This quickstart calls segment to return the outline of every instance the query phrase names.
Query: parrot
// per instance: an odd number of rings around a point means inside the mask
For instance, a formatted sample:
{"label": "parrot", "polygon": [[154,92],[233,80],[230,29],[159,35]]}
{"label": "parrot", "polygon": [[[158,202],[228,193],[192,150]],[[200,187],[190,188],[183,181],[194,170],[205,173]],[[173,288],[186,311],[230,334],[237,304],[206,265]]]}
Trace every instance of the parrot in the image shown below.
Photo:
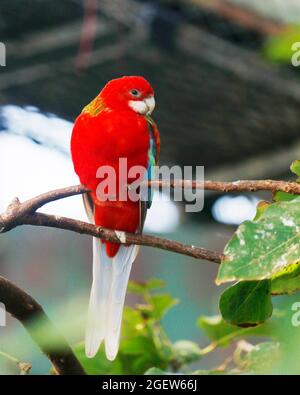
{"label": "parrot", "polygon": [[[160,152],[160,135],[156,124],[150,116],[155,107],[154,90],[147,80],[140,76],[124,76],[109,81],[100,92],[82,111],[76,119],[73,127],[71,139],[71,153],[74,169],[82,183],[90,192],[83,194],[83,202],[89,221],[95,225],[114,230],[118,236],[121,232],[142,233],[147,211],[151,205],[152,193],[147,190],[146,197],[135,199],[122,199],[118,190],[113,196],[104,197],[97,192],[98,183],[106,178],[97,176],[99,168],[108,166],[116,172],[116,184],[126,188],[138,178],[126,175],[122,182],[119,174],[123,169],[119,158],[126,158],[128,170],[136,165],[144,168],[143,180],[150,180],[154,178],[153,170],[158,164]],[[127,287],[132,265],[138,253],[139,246],[105,241],[93,237],[93,272],[89,303],[85,336],[85,352],[87,357],[92,358],[96,355],[102,342],[105,346],[105,353],[108,360],[112,361],[116,358],[119,347],[122,317]]]}

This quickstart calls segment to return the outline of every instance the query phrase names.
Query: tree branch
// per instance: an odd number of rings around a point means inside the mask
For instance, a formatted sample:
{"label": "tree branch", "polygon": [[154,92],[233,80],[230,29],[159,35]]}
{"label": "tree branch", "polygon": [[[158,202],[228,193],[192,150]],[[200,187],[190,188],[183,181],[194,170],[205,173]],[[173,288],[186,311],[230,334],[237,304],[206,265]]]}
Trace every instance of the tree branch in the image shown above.
{"label": "tree branch", "polygon": [[165,188],[169,186],[173,188],[188,188],[201,189],[213,191],[226,192],[244,192],[267,191],[275,192],[278,191],[282,191],[295,194],[300,194],[300,184],[295,182],[291,182],[272,180],[241,180],[230,182],[213,181],[209,180],[204,181],[178,180],[172,182],[155,180],[148,183],[153,187],[163,187]]}
{"label": "tree branch", "polygon": [[[6,212],[0,216],[0,232],[6,232],[20,225],[28,225],[52,227],[68,230],[97,237],[103,240],[113,242],[125,244],[127,243],[154,247],[193,257],[197,259],[203,259],[219,263],[221,262],[223,255],[217,252],[194,246],[153,236],[123,232],[111,230],[81,221],[68,218],[37,213],[35,212],[47,203],[64,198],[84,193],[89,191],[82,185],[77,185],[47,192],[33,198],[22,203],[16,198],[9,206]],[[203,182],[187,180],[163,181],[156,180],[148,182],[148,186],[154,188],[192,188],[209,190],[223,192],[240,192],[269,191],[273,192],[280,191],[296,194],[300,194],[300,184],[294,182],[290,182],[271,180],[244,180],[232,182],[221,182],[208,180]]]}
{"label": "tree branch", "polygon": [[[48,357],[58,374],[63,375],[86,375],[79,362],[76,358],[72,350],[64,338],[58,332],[49,319],[40,305],[29,295],[21,289],[6,279],[0,276],[0,301],[4,303],[6,309],[9,313],[23,324],[33,339],[38,345],[42,351]],[[43,337],[34,324],[35,319],[41,322],[46,335]]]}

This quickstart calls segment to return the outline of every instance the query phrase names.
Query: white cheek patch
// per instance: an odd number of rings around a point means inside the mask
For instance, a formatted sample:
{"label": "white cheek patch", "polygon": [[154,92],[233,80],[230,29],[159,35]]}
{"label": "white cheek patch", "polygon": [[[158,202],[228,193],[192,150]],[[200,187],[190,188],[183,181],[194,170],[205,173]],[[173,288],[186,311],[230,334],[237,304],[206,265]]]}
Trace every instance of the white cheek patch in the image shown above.
{"label": "white cheek patch", "polygon": [[128,102],[129,107],[135,111],[136,112],[140,114],[146,114],[149,110],[149,109],[146,103],[142,100],[136,101],[132,100]]}

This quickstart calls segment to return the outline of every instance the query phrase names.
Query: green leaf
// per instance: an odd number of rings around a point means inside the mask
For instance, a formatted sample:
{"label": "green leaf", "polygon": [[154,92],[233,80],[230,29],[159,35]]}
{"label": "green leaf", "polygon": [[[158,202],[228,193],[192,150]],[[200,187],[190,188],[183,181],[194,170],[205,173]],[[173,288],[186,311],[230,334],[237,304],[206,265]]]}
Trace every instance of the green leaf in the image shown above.
{"label": "green leaf", "polygon": [[280,272],[276,273],[272,278],[272,280],[279,279],[289,279],[297,277],[299,274],[300,276],[300,262],[298,262],[296,263],[291,265],[285,268]]}
{"label": "green leaf", "polygon": [[257,280],[270,278],[277,273],[300,260],[300,196],[293,200],[275,203],[268,206],[256,221],[247,221],[240,225],[232,238],[225,247],[224,252],[225,257],[220,265],[216,283],[219,284],[230,281],[243,280]]}
{"label": "green leaf", "polygon": [[259,219],[261,217],[265,210],[271,203],[266,201],[260,201],[257,205],[256,210],[256,214],[254,218],[254,221]]}
{"label": "green leaf", "polygon": [[201,357],[201,350],[197,344],[191,341],[185,340],[179,340],[174,343],[173,348],[175,359],[180,362],[181,365],[184,364],[190,363],[199,360]]}
{"label": "green leaf", "polygon": [[103,346],[94,358],[86,358],[84,344],[80,343],[74,347],[74,352],[87,374],[92,375],[107,374],[111,375],[118,374],[122,374],[123,370],[122,363],[119,356],[112,362],[108,361],[103,350]]}
{"label": "green leaf", "polygon": [[298,197],[300,195],[296,195],[282,191],[276,191],[273,195],[273,201],[276,202],[285,201],[289,201],[294,199]]}
{"label": "green leaf", "polygon": [[230,335],[235,334],[238,336],[241,329],[224,321],[221,315],[214,316],[209,316],[211,317],[203,316],[199,317],[197,324],[212,341],[216,341],[224,339],[224,344],[222,341],[220,345],[226,346],[230,342],[226,338]]}
{"label": "green leaf", "polygon": [[290,167],[290,170],[299,177],[300,177],[300,160],[296,160],[294,161],[293,161]]}
{"label": "green leaf", "polygon": [[127,306],[125,306],[124,311],[123,317],[122,332],[122,338],[129,338],[137,336],[146,333],[145,325],[145,321],[142,316],[140,311],[139,311]]}
{"label": "green leaf", "polygon": [[273,309],[271,301],[270,286],[270,280],[264,280],[262,281],[254,281],[240,282],[225,290],[220,299],[219,305],[221,313],[225,321],[235,325],[244,327],[253,326],[263,323],[266,319],[270,317]]}
{"label": "green leaf", "polygon": [[274,280],[272,280],[271,287],[271,291],[272,295],[279,295],[288,294],[290,295],[298,291],[300,291],[300,276],[298,276],[298,277],[290,279],[284,279],[278,278]]}
{"label": "green leaf", "polygon": [[226,347],[236,340],[242,337],[255,336],[263,337],[269,336],[273,333],[273,329],[274,323],[270,321],[258,326],[242,328],[225,322],[221,315],[215,315],[217,316],[205,317],[200,317],[198,321],[198,325],[211,340],[216,343],[218,347]]}
{"label": "green leaf", "polygon": [[155,278],[151,278],[146,284],[147,289],[152,291],[153,290],[163,288],[165,287],[165,281]]}
{"label": "green leaf", "polygon": [[271,292],[273,295],[286,294],[291,294],[299,290],[300,290],[300,262],[299,262],[286,268],[281,272],[272,277],[271,286]]}
{"label": "green leaf", "polygon": [[173,373],[164,371],[164,370],[154,367],[153,367],[149,369],[143,374],[148,375],[173,375]]}
{"label": "green leaf", "polygon": [[155,346],[152,339],[150,337],[144,336],[137,336],[127,339],[125,339],[122,341],[120,349],[123,354],[128,355],[140,355],[144,353],[151,353],[155,350]]}
{"label": "green leaf", "polygon": [[[249,350],[244,355],[240,350],[239,354],[239,358],[235,358],[239,366],[244,370],[256,373],[269,373],[276,362],[279,358],[280,354],[280,344],[277,342],[264,342],[254,346],[250,345]],[[236,357],[236,351],[235,354]]]}
{"label": "green leaf", "polygon": [[171,295],[167,294],[161,294],[157,295],[154,295],[151,299],[151,300],[153,306],[153,310],[151,314],[151,317],[157,320],[158,320],[162,319],[169,309],[176,305],[178,302],[178,300],[173,298]]}
{"label": "green leaf", "polygon": [[150,281],[144,283],[140,282],[130,281],[128,285],[128,292],[139,295],[144,295],[149,292],[159,288],[163,288],[165,286],[165,282],[162,280],[153,278],[153,279],[148,280]]}
{"label": "green leaf", "polygon": [[129,281],[128,286],[128,293],[130,293],[138,295],[144,295],[144,294],[146,291],[145,286],[144,284],[133,281]]}
{"label": "green leaf", "polygon": [[[162,361],[157,353],[152,353],[154,354],[147,354],[138,356],[133,356],[130,358],[128,358],[128,360],[130,364],[130,370],[126,370],[125,369],[124,374],[142,374],[154,365],[160,368],[161,369],[166,369],[168,365],[166,362]],[[125,367],[128,363],[128,362],[124,362]]]}
{"label": "green leaf", "polygon": [[137,304],[137,308],[146,319],[151,319],[157,321],[161,320],[168,311],[171,308],[178,303],[178,300],[173,298],[170,294],[158,294],[147,298],[148,302],[147,304]]}

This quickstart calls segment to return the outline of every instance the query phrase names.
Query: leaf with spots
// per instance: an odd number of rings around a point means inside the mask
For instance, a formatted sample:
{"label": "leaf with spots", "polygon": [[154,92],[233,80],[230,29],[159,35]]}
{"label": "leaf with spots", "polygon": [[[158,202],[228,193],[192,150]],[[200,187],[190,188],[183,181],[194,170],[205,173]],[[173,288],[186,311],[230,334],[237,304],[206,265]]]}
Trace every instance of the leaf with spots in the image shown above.
{"label": "leaf with spots", "polygon": [[258,217],[253,221],[247,221],[240,225],[232,238],[225,247],[224,252],[225,257],[220,266],[216,282],[220,284],[231,281],[254,280],[259,280],[271,278],[277,273],[281,272],[286,268],[300,261],[300,197],[289,201],[284,201],[268,205]]}

